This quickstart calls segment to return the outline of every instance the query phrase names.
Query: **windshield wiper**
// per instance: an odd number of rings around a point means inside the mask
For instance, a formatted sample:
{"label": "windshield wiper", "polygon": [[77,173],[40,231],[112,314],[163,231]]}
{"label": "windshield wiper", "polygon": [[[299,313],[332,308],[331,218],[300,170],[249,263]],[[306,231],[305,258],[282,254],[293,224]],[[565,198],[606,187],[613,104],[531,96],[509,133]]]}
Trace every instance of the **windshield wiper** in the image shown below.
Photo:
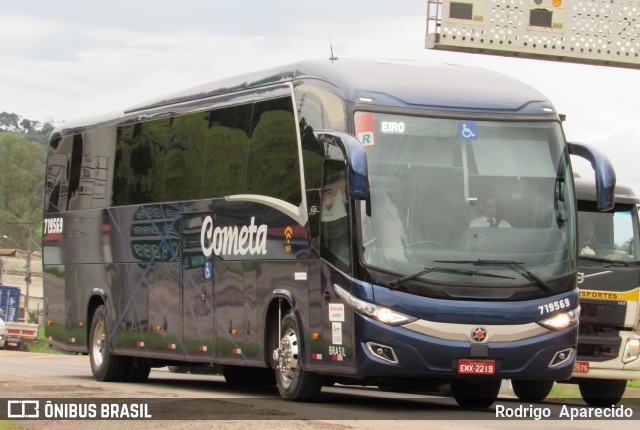
{"label": "windshield wiper", "polygon": [[441,263],[471,264],[475,266],[505,266],[518,273],[525,278],[535,282],[539,288],[548,293],[552,292],[552,290],[546,282],[530,271],[523,266],[523,263],[509,260],[483,260],[480,259],[476,260],[461,260],[435,261]]}
{"label": "windshield wiper", "polygon": [[409,280],[414,279],[425,274],[433,272],[446,273],[450,273],[463,275],[470,276],[480,276],[496,278],[510,279],[514,279],[513,277],[491,274],[483,273],[477,270],[456,269],[436,267],[426,267],[421,271],[398,278],[392,280],[387,283],[387,286],[394,287],[405,281]]}

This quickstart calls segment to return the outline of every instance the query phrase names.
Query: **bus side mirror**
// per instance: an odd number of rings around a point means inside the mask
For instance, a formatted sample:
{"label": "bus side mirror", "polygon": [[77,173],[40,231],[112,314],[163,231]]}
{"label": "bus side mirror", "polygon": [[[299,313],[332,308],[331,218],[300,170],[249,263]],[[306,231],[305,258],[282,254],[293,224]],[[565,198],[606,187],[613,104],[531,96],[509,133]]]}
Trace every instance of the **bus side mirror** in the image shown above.
{"label": "bus side mirror", "polygon": [[348,191],[351,198],[358,200],[366,200],[369,195],[369,186],[367,160],[365,150],[362,145],[357,139],[350,135],[342,132],[323,132],[317,135],[319,140],[335,144],[341,148],[345,157],[348,170]]}
{"label": "bus side mirror", "polygon": [[598,149],[582,143],[568,142],[569,153],[585,159],[589,161],[595,172],[597,206],[598,210],[603,211],[609,210],[614,207],[615,199],[615,192],[616,176],[613,166],[607,156]]}

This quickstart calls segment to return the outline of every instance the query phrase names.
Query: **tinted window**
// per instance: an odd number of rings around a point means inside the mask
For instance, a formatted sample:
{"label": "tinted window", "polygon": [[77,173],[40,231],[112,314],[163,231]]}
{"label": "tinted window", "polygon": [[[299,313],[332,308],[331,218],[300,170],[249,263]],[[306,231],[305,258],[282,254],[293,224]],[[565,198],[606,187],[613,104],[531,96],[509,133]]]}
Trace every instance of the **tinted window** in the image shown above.
{"label": "tinted window", "polygon": [[127,191],[128,177],[130,169],[131,145],[133,139],[134,125],[119,127],[117,133],[116,151],[115,158],[115,170],[113,182],[113,189],[112,202],[113,206],[118,206],[125,205],[127,201]]}
{"label": "tinted window", "polygon": [[296,127],[291,98],[282,98],[255,103],[252,119],[252,131],[248,163],[246,193],[269,196],[289,202],[297,206],[301,201],[300,175]]}
{"label": "tinted window", "polygon": [[241,105],[118,128],[115,162],[113,206],[222,197],[230,195],[250,193],[274,197],[299,206],[301,199],[300,173],[296,127],[291,98],[282,98],[251,104]]}
{"label": "tinted window", "polygon": [[161,201],[164,165],[168,144],[169,119],[163,119],[146,123],[136,124],[133,131],[130,154],[130,170],[127,188],[127,204],[141,204]]}
{"label": "tinted window", "polygon": [[299,119],[306,189],[320,189],[324,155],[324,147],[316,138],[314,133],[323,130],[346,130],[346,118],[344,102],[341,98],[326,89],[313,85],[304,84],[298,87],[295,93]]}
{"label": "tinted window", "polygon": [[86,193],[86,189],[80,189],[80,186],[82,171],[81,167],[83,158],[83,136],[79,134],[73,136],[73,140],[71,156],[71,161],[68,165],[69,183],[69,198],[67,202],[67,210],[74,209],[78,208],[69,206],[77,206],[77,199],[79,198],[79,194]]}
{"label": "tinted window", "polygon": [[195,200],[199,198],[202,186],[206,148],[208,113],[198,113],[189,115],[171,118],[170,135],[166,150],[164,178],[163,201]]}
{"label": "tinted window", "polygon": [[73,141],[71,137],[62,138],[58,137],[53,140],[50,145],[48,155],[47,164],[46,195],[49,202],[46,212],[57,212],[66,209],[66,199],[68,191],[67,164],[68,166]]}
{"label": "tinted window", "polygon": [[348,196],[346,188],[346,174],[344,162],[330,160],[325,163],[323,175],[323,182],[321,200],[321,250],[322,256],[344,270],[348,270],[350,266],[350,238]]}
{"label": "tinted window", "polygon": [[55,145],[50,145],[47,163],[47,195],[49,200],[48,211],[52,212],[91,208],[91,191],[87,186],[87,181],[82,177],[83,173],[82,165],[84,152],[83,136],[79,134],[72,136],[68,136],[55,141]]}
{"label": "tinted window", "polygon": [[241,105],[232,107],[214,110],[209,113],[209,121],[206,139],[206,148],[204,160],[204,174],[201,198],[223,197],[224,196],[244,193],[244,188],[248,155],[252,105]]}

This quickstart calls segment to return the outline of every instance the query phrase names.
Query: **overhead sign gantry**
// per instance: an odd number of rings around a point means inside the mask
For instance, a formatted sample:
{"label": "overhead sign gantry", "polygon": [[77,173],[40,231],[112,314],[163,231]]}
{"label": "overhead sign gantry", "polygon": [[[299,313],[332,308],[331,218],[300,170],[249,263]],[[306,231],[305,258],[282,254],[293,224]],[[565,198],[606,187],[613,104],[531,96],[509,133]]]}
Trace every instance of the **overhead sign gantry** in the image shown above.
{"label": "overhead sign gantry", "polygon": [[426,47],[441,50],[459,51],[604,65],[629,68],[640,68],[640,0],[428,0]]}

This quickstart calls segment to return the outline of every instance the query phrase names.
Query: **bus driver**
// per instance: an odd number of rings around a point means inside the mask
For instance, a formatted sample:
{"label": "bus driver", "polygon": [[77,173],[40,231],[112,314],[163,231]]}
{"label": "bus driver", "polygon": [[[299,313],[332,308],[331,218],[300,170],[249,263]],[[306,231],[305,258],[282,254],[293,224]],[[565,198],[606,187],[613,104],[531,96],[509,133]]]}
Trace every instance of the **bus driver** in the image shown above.
{"label": "bus driver", "polygon": [[490,196],[481,199],[479,205],[481,216],[470,221],[469,228],[480,227],[498,227],[511,228],[512,226],[507,221],[497,217],[496,197]]}

